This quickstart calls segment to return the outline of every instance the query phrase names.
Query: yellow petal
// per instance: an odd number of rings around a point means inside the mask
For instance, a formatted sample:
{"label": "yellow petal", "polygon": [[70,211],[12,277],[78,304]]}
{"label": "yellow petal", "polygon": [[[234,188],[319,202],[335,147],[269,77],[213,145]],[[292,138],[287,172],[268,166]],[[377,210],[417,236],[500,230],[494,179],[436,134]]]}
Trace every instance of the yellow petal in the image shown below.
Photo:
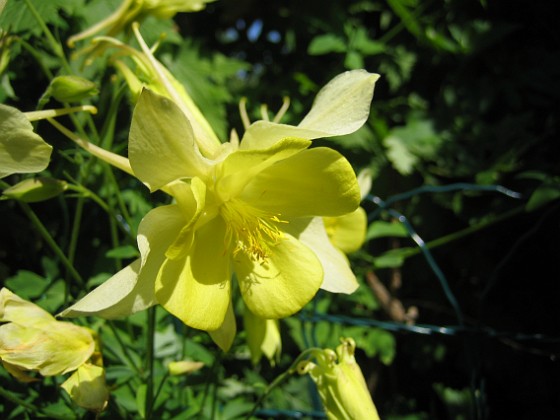
{"label": "yellow petal", "polygon": [[76,370],[61,386],[70,396],[77,405],[86,409],[97,412],[103,411],[107,405],[109,396],[109,392],[105,380],[105,372],[104,368],[87,363],[85,363]]}
{"label": "yellow petal", "polygon": [[358,283],[354,275],[344,254],[333,246],[328,237],[323,224],[322,218],[317,217],[312,219],[290,219],[285,229],[296,237],[310,249],[314,252],[321,263],[325,274],[321,285],[321,289],[334,293],[342,293],[349,294],[355,291],[358,287]]}
{"label": "yellow petal", "polygon": [[6,288],[2,288],[0,291],[0,322],[16,322],[29,327],[55,321],[55,318],[47,312],[38,306],[21,298]]}
{"label": "yellow petal", "polygon": [[228,351],[233,343],[237,331],[236,328],[236,322],[234,313],[232,303],[230,302],[224,321],[218,329],[213,331],[209,331],[209,334],[212,339],[224,352]]}
{"label": "yellow petal", "polygon": [[359,207],[353,212],[342,216],[334,217],[324,217],[324,223],[328,236],[332,244],[346,254],[356,251],[362,246],[365,240],[367,225],[367,216],[363,207]]}
{"label": "yellow petal", "polygon": [[36,370],[44,376],[63,374],[76,369],[90,357],[94,350],[95,345],[91,333],[86,329],[66,322],[52,321],[39,328],[29,327],[14,323],[10,323],[0,326],[0,359],[25,370]]}
{"label": "yellow petal", "polygon": [[207,170],[207,164],[197,148],[192,128],[188,120],[178,106],[169,99],[144,89],[140,95],[132,117],[129,140],[129,157],[131,166],[136,176],[154,191],[175,180],[197,176],[203,176]]}
{"label": "yellow petal", "polygon": [[248,308],[258,317],[272,319],[287,317],[298,311],[313,298],[321,284],[323,276],[322,266],[313,252],[307,247],[290,235],[285,234],[278,244],[271,247],[271,254],[263,261],[256,261],[243,252],[239,252],[234,258],[234,265],[242,296]]}
{"label": "yellow petal", "polygon": [[284,217],[319,216],[337,216],[353,211],[358,207],[360,200],[359,188],[353,169],[345,158],[336,151],[326,148],[316,148],[303,151],[287,159],[280,161],[257,174],[241,193],[240,198],[257,208]]}
{"label": "yellow petal", "polygon": [[216,218],[197,230],[193,246],[185,256],[177,259],[166,259],[158,275],[156,282],[156,297],[159,303],[167,310],[191,327],[209,331],[216,330],[223,324],[231,298],[230,283],[231,274],[229,257],[224,240],[226,228],[222,218]]}

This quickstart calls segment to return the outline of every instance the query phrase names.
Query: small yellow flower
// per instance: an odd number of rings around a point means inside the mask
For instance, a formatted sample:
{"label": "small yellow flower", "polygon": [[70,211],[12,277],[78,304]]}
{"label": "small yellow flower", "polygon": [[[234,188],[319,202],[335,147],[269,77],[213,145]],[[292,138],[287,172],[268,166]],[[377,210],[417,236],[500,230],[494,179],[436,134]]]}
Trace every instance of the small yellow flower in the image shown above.
{"label": "small yellow flower", "polygon": [[[54,376],[76,371],[63,386],[78,405],[99,411],[105,407],[108,395],[105,385],[103,368],[99,366],[91,367],[90,359],[98,365],[102,363],[98,351],[96,353],[96,340],[89,329],[66,322],[58,321],[51,315],[38,306],[22,299],[3,287],[0,291],[0,331],[0,360],[7,371],[23,383],[38,380],[27,373],[35,371],[44,376]],[[68,390],[71,388],[81,389],[81,393]]]}
{"label": "small yellow flower", "polygon": [[341,338],[342,344],[337,347],[336,353],[330,349],[326,349],[314,354],[317,363],[306,361],[300,362],[296,370],[302,375],[308,373],[316,384],[328,418],[334,420],[378,420],[379,416],[368,389],[362,372],[354,357],[355,343],[352,338]]}

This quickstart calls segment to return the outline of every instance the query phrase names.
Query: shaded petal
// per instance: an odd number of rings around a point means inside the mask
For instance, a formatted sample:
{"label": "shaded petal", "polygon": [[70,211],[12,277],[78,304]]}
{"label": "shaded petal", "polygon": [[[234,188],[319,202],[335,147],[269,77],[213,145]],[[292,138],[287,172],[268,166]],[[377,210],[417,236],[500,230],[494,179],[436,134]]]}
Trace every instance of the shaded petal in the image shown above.
{"label": "shaded petal", "polygon": [[328,237],[321,218],[317,217],[310,219],[297,219],[289,220],[289,223],[285,225],[285,229],[297,238],[314,252],[322,264],[324,275],[323,282],[320,289],[335,293],[342,293],[349,294],[355,291],[359,285],[354,275],[344,254],[333,246]]}
{"label": "shaded petal", "polygon": [[310,146],[311,142],[307,140],[292,138],[285,138],[268,148],[255,150],[239,150],[229,155],[219,167],[218,182],[216,188],[221,200],[226,201],[231,197],[235,197],[254,176],[266,168],[280,161],[288,158],[306,149]]}
{"label": "shaded petal", "polygon": [[70,396],[77,405],[86,409],[98,412],[104,410],[107,405],[109,396],[109,391],[106,385],[105,378],[105,372],[104,368],[87,363],[85,363],[76,370],[61,386]]}
{"label": "shaded petal", "polygon": [[191,125],[181,110],[174,102],[145,88],[140,95],[132,117],[129,140],[129,157],[131,166],[136,176],[147,185],[152,192],[177,179],[204,175],[208,168],[208,164],[198,150]]}
{"label": "shaded petal", "polygon": [[197,230],[193,246],[185,256],[177,259],[166,259],[158,275],[156,282],[156,297],[159,303],[167,310],[191,327],[209,331],[216,330],[223,324],[231,298],[230,281],[231,274],[229,256],[225,243],[226,226],[221,218],[216,218]]}
{"label": "shaded petal", "polygon": [[[138,281],[138,275],[141,265],[141,260],[138,259],[118,272],[109,279],[72,305],[56,316],[66,317],[89,316],[95,315],[103,318],[110,319],[118,318],[127,316],[133,313],[146,308],[154,304],[153,300],[148,299],[149,305],[142,299],[138,299],[143,293],[149,296],[153,294],[153,290],[149,289],[149,285],[140,285]],[[153,288],[153,282],[151,286]]]}
{"label": "shaded petal", "polygon": [[248,308],[257,316],[264,318],[275,319],[289,316],[298,311],[313,298],[322,283],[323,273],[322,267],[314,252],[290,235],[285,234],[278,244],[272,247],[271,255],[263,262],[253,260],[246,254],[240,251],[234,258],[234,265],[243,298]]}
{"label": "shaded petal", "polygon": [[262,171],[250,181],[239,197],[254,207],[282,217],[321,216],[337,216],[353,211],[358,207],[360,200],[360,193],[355,174],[349,163],[340,153],[328,148],[316,148],[305,150]]}
{"label": "shaded petal", "polygon": [[362,207],[358,207],[354,212],[344,215],[336,217],[325,217],[323,221],[329,238],[332,244],[346,254],[357,251],[363,245],[366,236],[367,222],[367,215],[365,211]]}
{"label": "shaded petal", "polygon": [[232,304],[231,300],[223,323],[218,329],[213,331],[209,331],[209,334],[212,339],[224,352],[228,351],[233,343],[236,333],[236,322]]}
{"label": "shaded petal", "polygon": [[87,315],[94,315],[109,319],[124,317],[145,309],[156,304],[155,295],[155,279],[165,259],[165,252],[174,240],[185,222],[181,208],[177,205],[168,205],[151,210],[142,220],[139,226],[137,239],[141,257],[96,288],[76,303],[58,315],[71,317]]}

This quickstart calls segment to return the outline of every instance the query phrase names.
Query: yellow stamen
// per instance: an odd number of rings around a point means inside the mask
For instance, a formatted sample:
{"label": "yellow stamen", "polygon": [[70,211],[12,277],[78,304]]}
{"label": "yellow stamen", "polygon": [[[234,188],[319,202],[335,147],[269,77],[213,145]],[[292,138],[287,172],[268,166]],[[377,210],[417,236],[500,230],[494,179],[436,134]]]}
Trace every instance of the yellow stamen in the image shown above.
{"label": "yellow stamen", "polygon": [[233,244],[233,255],[242,252],[248,253],[253,260],[263,262],[270,256],[272,247],[276,245],[283,237],[282,231],[278,228],[277,224],[286,222],[279,219],[278,215],[269,214],[251,206],[238,200],[230,200],[222,205],[220,211],[228,227],[226,240],[229,244]]}

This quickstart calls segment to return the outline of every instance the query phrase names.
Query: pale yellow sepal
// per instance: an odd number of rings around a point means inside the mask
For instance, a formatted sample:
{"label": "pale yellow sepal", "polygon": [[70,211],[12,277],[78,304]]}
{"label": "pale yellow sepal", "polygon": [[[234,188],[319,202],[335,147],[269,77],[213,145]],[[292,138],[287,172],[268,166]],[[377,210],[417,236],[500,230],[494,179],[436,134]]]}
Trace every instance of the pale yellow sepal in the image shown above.
{"label": "pale yellow sepal", "polygon": [[33,132],[33,127],[24,114],[15,108],[0,103],[0,178],[16,173],[32,173],[39,172],[45,169],[49,162],[52,150],[52,147],[46,143],[40,136]]}
{"label": "pale yellow sepal", "polygon": [[247,337],[247,342],[251,355],[251,360],[253,364],[257,364],[264,355],[269,361],[273,367],[279,359],[281,351],[282,343],[280,334],[279,323],[278,319],[265,319],[255,316],[250,310],[245,309],[243,315],[244,327]]}

